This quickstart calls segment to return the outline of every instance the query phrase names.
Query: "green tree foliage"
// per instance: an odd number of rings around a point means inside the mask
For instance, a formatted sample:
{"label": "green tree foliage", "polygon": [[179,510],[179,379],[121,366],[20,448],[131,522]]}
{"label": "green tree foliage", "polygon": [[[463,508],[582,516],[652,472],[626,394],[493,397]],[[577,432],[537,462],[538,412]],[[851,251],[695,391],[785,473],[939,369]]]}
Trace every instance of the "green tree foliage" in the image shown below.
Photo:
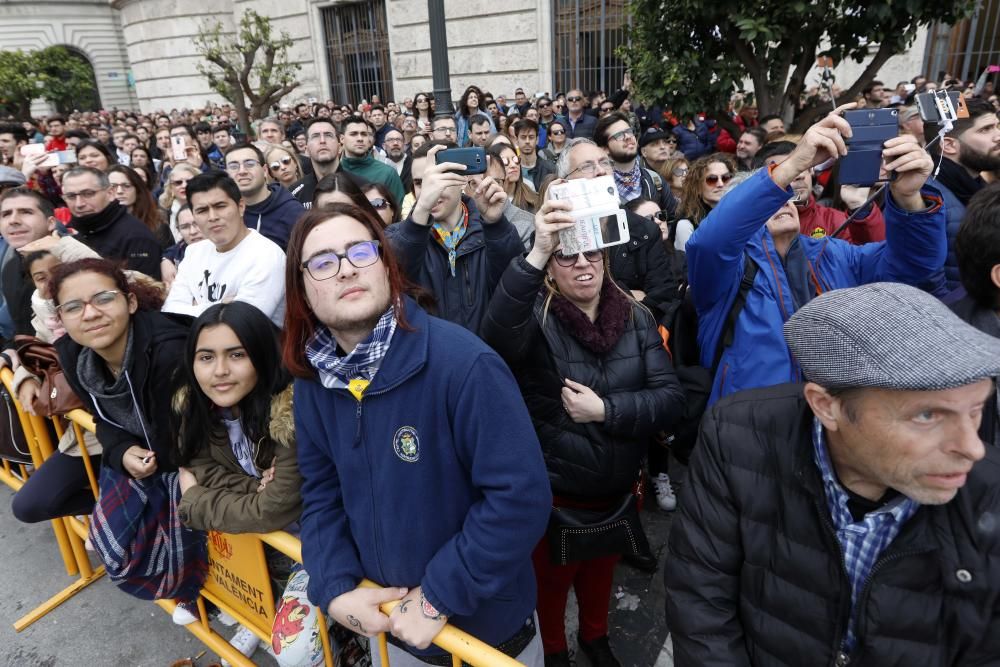
{"label": "green tree foliage", "polygon": [[53,46],[35,51],[0,51],[0,104],[17,117],[28,119],[32,102],[37,99],[46,99],[63,112],[78,109],[92,110],[96,99],[96,87],[92,68],[84,59],[62,46]]}
{"label": "green tree foliage", "polygon": [[288,62],[288,51],[293,41],[285,31],[275,35],[270,20],[249,9],[244,12],[236,35],[225,33],[221,23],[204,26],[194,40],[197,50],[207,61],[198,67],[200,73],[206,77],[211,88],[234,105],[238,115],[240,128],[249,135],[249,120],[268,116],[270,108],[300,84],[295,78],[300,65]]}
{"label": "green tree foliage", "polygon": [[[855,82],[838,82],[843,89],[837,103],[852,101],[892,55],[903,52],[914,41],[918,28],[933,21],[952,23],[971,14],[978,0],[884,0],[878,1],[848,0],[717,0],[707,3],[696,0],[631,0],[629,8],[632,15],[631,44],[620,53],[629,65],[638,96],[667,105],[682,116],[725,109],[729,97],[749,77],[761,115],[775,113],[790,118],[807,84],[818,55],[829,55],[837,62],[849,59],[859,62],[872,58]],[[824,105],[805,109],[795,122],[798,130],[807,126],[831,107]]]}

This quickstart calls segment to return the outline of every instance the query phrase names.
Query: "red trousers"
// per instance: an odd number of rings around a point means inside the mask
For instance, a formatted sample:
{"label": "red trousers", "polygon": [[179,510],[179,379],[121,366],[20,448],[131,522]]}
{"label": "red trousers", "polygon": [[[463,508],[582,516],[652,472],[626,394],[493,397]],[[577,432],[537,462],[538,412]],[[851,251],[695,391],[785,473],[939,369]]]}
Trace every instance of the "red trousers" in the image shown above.
{"label": "red trousers", "polygon": [[537,610],[545,655],[568,650],[564,624],[568,592],[573,586],[579,607],[579,637],[587,643],[608,634],[608,616],[614,569],[620,557],[614,556],[563,565],[552,565],[547,541],[544,537],[532,554],[538,590]]}

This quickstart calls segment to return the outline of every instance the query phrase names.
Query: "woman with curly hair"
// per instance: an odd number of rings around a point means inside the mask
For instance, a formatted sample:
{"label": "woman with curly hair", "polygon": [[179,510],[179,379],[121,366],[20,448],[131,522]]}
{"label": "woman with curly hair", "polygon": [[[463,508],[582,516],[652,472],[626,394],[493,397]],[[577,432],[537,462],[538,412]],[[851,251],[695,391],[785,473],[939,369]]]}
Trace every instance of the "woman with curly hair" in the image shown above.
{"label": "woman with curly hair", "polygon": [[728,183],[736,172],[736,166],[732,155],[724,153],[715,153],[697,159],[689,166],[681,192],[677,214],[678,218],[675,230],[675,249],[683,251],[688,239],[701,222],[718,203],[722,196]]}

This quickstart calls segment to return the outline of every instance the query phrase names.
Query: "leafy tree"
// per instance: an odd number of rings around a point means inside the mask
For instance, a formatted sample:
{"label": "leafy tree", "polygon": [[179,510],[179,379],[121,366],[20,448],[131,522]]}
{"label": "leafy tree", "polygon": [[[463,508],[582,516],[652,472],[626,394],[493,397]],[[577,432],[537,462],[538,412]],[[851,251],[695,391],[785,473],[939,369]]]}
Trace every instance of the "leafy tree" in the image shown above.
{"label": "leafy tree", "polygon": [[92,68],[84,58],[62,46],[51,46],[44,49],[28,52],[20,51],[0,51],[0,104],[18,118],[29,118],[32,101],[45,98],[63,112],[78,109],[94,110],[97,106],[96,87]]}
{"label": "leafy tree", "polygon": [[42,96],[56,107],[60,112],[65,113],[75,110],[96,110],[99,105],[93,69],[89,62],[82,56],[62,46],[52,46],[34,53],[35,59],[35,67],[44,81]]}
{"label": "leafy tree", "polygon": [[[754,96],[762,115],[776,113],[791,121],[818,55],[829,55],[837,62],[850,59],[860,63],[871,54],[871,60],[855,81],[843,89],[836,102],[840,104],[855,99],[890,57],[904,51],[914,41],[918,28],[935,20],[951,24],[972,14],[978,0],[884,0],[876,1],[854,0],[716,0],[708,4],[695,0],[629,0],[632,23],[629,48],[621,49],[640,97],[666,104],[680,116],[725,109],[730,95],[749,77],[753,85]],[[800,112],[793,129],[802,130],[830,109],[829,103],[816,103]]]}
{"label": "leafy tree", "polygon": [[267,116],[271,107],[300,84],[295,78],[300,65],[288,62],[288,51],[292,44],[292,38],[285,32],[275,35],[269,18],[261,16],[250,8],[244,12],[236,35],[224,33],[220,22],[202,28],[195,39],[196,50],[208,62],[198,66],[199,72],[206,77],[211,88],[225,99],[232,103],[238,114],[238,122],[242,131],[249,135],[250,120]]}
{"label": "leafy tree", "polygon": [[30,109],[32,101],[41,97],[40,81],[34,67],[32,54],[21,51],[0,51],[0,105],[9,113],[20,119],[27,119],[30,115]]}

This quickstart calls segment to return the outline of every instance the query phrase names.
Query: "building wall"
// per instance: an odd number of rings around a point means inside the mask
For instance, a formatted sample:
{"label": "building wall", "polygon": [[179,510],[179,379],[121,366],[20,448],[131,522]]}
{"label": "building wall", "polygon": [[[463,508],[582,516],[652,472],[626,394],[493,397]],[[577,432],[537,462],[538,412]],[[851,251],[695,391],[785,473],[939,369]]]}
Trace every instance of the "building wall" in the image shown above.
{"label": "building wall", "polygon": [[[18,0],[8,0],[0,5],[0,48],[7,50],[35,50],[55,45],[66,45],[74,47],[88,57],[94,68],[101,103],[107,108],[115,107],[129,109],[136,107],[136,98],[128,83],[128,59],[116,13],[105,0],[33,0],[29,3]],[[47,103],[38,100],[33,108],[33,113],[43,115],[51,111]]]}
{"label": "building wall", "polygon": [[[444,4],[452,91],[456,100],[468,85],[475,84],[495,95],[504,94],[510,96],[515,88],[522,87],[527,91],[549,89],[552,75],[550,0],[508,0],[500,4],[493,0],[465,0],[458,2],[445,0]],[[413,96],[417,91],[432,91],[432,70],[426,0],[388,0],[386,8],[392,57],[394,86],[397,99]]]}

